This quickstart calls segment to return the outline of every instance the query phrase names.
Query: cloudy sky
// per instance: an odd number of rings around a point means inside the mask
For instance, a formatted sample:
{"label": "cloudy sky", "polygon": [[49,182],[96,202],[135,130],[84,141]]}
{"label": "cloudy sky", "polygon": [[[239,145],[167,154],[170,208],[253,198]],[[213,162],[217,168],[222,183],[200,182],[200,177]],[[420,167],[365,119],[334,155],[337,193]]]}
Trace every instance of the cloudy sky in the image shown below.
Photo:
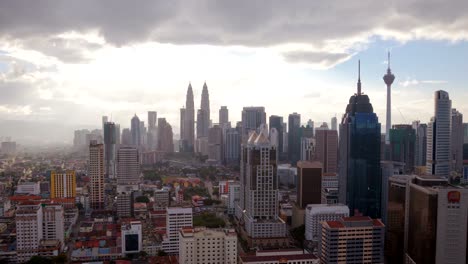
{"label": "cloudy sky", "polygon": [[[209,89],[213,122],[217,122],[219,106],[228,105],[231,121],[239,120],[242,106],[266,106],[267,114],[286,115],[295,111],[302,115],[302,120],[329,121],[332,116],[341,117],[351,94],[355,93],[357,74],[357,59],[361,60],[363,91],[369,95],[380,120],[384,123],[386,89],[381,77],[386,71],[386,54],[389,49],[392,53],[391,67],[396,77],[393,90],[393,123],[408,123],[414,120],[428,121],[433,111],[433,92],[439,89],[448,91],[456,108],[467,114],[468,24],[468,1],[403,0],[387,1],[255,1],[123,1],[29,1],[0,1],[0,136],[10,136],[14,139],[50,137],[44,141],[71,141],[73,129],[83,127],[100,127],[101,115],[108,115],[123,127],[129,127],[131,116],[135,113],[145,120],[147,110],[156,110],[159,117],[166,117],[178,135],[179,110],[184,104],[187,86],[191,81],[195,95],[195,107],[199,108],[202,85],[205,80]],[[35,130],[38,126],[55,131],[52,137],[51,132]]]}

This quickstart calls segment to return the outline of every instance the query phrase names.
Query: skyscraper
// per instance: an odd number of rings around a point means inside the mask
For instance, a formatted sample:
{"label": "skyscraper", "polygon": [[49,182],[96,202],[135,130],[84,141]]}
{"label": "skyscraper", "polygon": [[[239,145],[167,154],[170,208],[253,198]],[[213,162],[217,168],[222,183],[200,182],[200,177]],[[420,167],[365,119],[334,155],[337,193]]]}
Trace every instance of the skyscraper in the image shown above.
{"label": "skyscraper", "polygon": [[132,142],[131,140],[132,145],[139,147],[141,144],[141,136],[140,125],[140,121],[137,115],[135,114],[133,118],[131,120],[131,136]]}
{"label": "skyscraper", "polygon": [[288,150],[289,160],[294,166],[300,158],[301,132],[300,134],[301,128],[300,130],[301,124],[301,118],[300,114],[294,113],[289,115],[288,120]]}
{"label": "skyscraper", "polygon": [[201,138],[205,138],[208,137],[209,121],[209,114],[205,111],[207,110],[199,109],[197,112],[197,126],[196,124],[197,130],[197,139]]}
{"label": "skyscraper", "polygon": [[219,124],[222,126],[227,126],[227,125],[229,122],[229,112],[227,106],[221,106],[221,108],[219,110]]}
{"label": "skyscraper", "polygon": [[413,172],[415,164],[415,146],[416,138],[415,131],[411,125],[394,125],[392,129],[390,129],[389,134],[390,138],[391,160],[404,163],[404,172],[407,174]]}
{"label": "skyscraper", "polygon": [[380,139],[381,135],[380,131],[381,127],[377,115],[373,112],[373,108],[368,96],[361,92],[360,69],[357,87],[357,93],[351,96],[340,126],[340,134],[339,145],[340,157],[339,174],[340,178],[339,183],[339,202],[348,205],[351,215],[362,215],[377,218],[381,218],[381,196],[382,182],[380,174]]}
{"label": "skyscraper", "polygon": [[128,146],[122,147],[117,151],[117,185],[138,185],[139,181],[140,170],[140,166],[139,153],[137,148],[132,146]]}
{"label": "skyscraper", "polygon": [[148,111],[148,124],[147,143],[148,147],[150,150],[154,150],[156,149],[157,141],[157,112],[155,111]]}
{"label": "skyscraper", "polygon": [[172,126],[167,122],[165,118],[158,118],[158,138],[157,149],[161,151],[168,152],[174,152],[173,135]]}
{"label": "skyscraper", "polygon": [[384,82],[387,86],[387,100],[386,121],[386,144],[389,144],[390,140],[390,130],[392,125],[391,118],[391,86],[395,79],[394,73],[393,75],[390,68],[390,52],[388,52],[388,65],[387,72],[383,77]]}
{"label": "skyscraper", "polygon": [[283,155],[282,155],[284,151],[283,150],[283,137],[284,133],[283,128],[283,117],[274,115],[273,115],[269,117],[269,122],[270,130],[273,128],[275,128],[277,132],[278,136],[278,149],[279,159],[281,160]]}
{"label": "skyscraper", "polygon": [[102,116],[102,131],[104,131],[104,127],[105,123],[109,122],[108,121],[108,116]]}
{"label": "skyscraper", "polygon": [[179,123],[180,128],[179,137],[180,137],[179,146],[179,151],[182,152],[186,151],[187,147],[187,142],[184,137],[185,135],[185,119],[186,111],[185,107],[181,108],[180,109],[180,125]]}
{"label": "skyscraper", "polygon": [[[205,81],[202,90],[201,105],[200,109],[206,111],[208,118],[208,122],[210,119],[210,106],[209,97],[208,88]],[[208,125],[209,127],[209,122]]]}
{"label": "skyscraper", "polygon": [[331,130],[333,130],[337,131],[337,120],[336,116],[334,117],[332,117],[331,120]]}
{"label": "skyscraper", "polygon": [[117,147],[121,144],[121,133],[120,124],[115,124],[115,143]]}
{"label": "skyscraper", "polygon": [[74,170],[68,170],[68,171],[61,173],[54,171],[51,172],[50,183],[51,188],[50,189],[50,198],[76,198],[76,176]]}
{"label": "skyscraper", "polygon": [[104,133],[105,163],[106,174],[107,178],[114,178],[115,174],[115,162],[116,140],[116,131],[115,124],[112,122],[106,122],[104,125]]}
{"label": "skyscraper", "polygon": [[193,152],[194,150],[195,136],[195,129],[194,124],[195,116],[194,103],[194,99],[193,92],[191,84],[189,84],[186,96],[185,118],[184,119],[185,123],[184,128],[184,133],[183,140],[185,140],[187,145],[187,149],[183,151],[188,152]]}
{"label": "skyscraper", "polygon": [[104,155],[104,144],[99,144],[95,141],[91,141],[89,148],[89,157],[88,174],[90,178],[90,202],[91,208],[96,209],[104,209]]}
{"label": "skyscraper", "polygon": [[305,209],[308,204],[321,204],[321,190],[323,170],[321,163],[316,161],[312,162],[306,161],[299,161],[297,164],[297,204],[301,209]]}
{"label": "skyscraper", "polygon": [[451,101],[447,92],[440,90],[435,92],[434,97],[435,109],[435,113],[428,125],[427,138],[427,154],[426,171],[428,174],[442,176],[448,178],[450,173],[451,155]]}
{"label": "skyscraper", "polygon": [[[269,143],[267,131],[263,130],[259,134],[252,132],[246,144],[242,145],[241,164],[241,173],[240,178],[241,182],[240,197],[240,202],[238,208],[236,208],[236,216],[244,225],[244,229],[248,235],[247,240],[250,247],[254,245],[261,247],[265,247],[272,246],[277,247],[286,245],[288,239],[280,239],[286,236],[286,223],[278,217],[278,191],[279,187],[277,171],[277,150]],[[269,238],[275,238],[274,245]]]}
{"label": "skyscraper", "polygon": [[463,167],[463,115],[455,109],[452,109],[451,120],[451,150],[452,170],[457,172],[461,172]]}
{"label": "skyscraper", "polygon": [[258,131],[259,127],[263,124],[266,124],[266,117],[265,108],[263,107],[244,107],[242,111],[242,143],[245,143],[249,137],[249,133],[253,131]]}
{"label": "skyscraper", "polygon": [[224,157],[223,152],[223,133],[222,129],[219,125],[215,125],[209,129],[208,142],[208,158],[214,160],[215,160],[219,163],[223,162]]}
{"label": "skyscraper", "polygon": [[231,128],[226,131],[225,158],[227,164],[231,165],[235,164],[237,165],[239,164],[240,154],[240,141],[241,139],[239,131],[235,128]]}
{"label": "skyscraper", "polygon": [[125,128],[122,130],[121,143],[123,145],[132,145],[132,134],[130,129],[129,128]]}
{"label": "skyscraper", "polygon": [[338,135],[336,130],[330,130],[326,127],[321,127],[316,130],[316,138],[315,136],[316,144],[315,155],[316,159],[322,163],[323,167],[323,173],[337,173],[338,159]]}
{"label": "skyscraper", "polygon": [[426,166],[427,142],[427,125],[425,124],[421,124],[420,121],[413,121],[412,126],[412,127],[415,131],[416,138],[415,145],[415,166]]}

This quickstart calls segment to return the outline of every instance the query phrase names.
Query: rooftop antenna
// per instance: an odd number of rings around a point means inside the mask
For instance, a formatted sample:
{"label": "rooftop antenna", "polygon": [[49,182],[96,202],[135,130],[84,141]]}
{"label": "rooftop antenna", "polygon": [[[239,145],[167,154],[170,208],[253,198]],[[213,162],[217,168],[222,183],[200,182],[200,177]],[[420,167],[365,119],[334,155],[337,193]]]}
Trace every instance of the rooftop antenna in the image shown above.
{"label": "rooftop antenna", "polygon": [[390,51],[388,51],[388,70],[390,70]]}
{"label": "rooftop antenna", "polygon": [[361,87],[360,72],[360,60],[358,60],[358,76],[357,91],[357,95],[361,95]]}

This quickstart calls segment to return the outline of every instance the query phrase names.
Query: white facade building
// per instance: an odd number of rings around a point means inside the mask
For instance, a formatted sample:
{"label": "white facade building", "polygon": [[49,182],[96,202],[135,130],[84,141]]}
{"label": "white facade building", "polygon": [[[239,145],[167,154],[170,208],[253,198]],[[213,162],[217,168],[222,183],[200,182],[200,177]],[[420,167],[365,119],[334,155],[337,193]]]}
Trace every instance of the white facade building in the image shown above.
{"label": "white facade building", "polygon": [[320,237],[321,222],[326,221],[333,221],[338,220],[344,217],[349,217],[349,209],[346,205],[342,205],[336,204],[337,205],[317,204],[310,204],[306,206],[305,219],[305,236],[306,240],[317,241]]}
{"label": "white facade building", "polygon": [[40,193],[40,182],[24,182],[18,184],[16,193],[19,194],[26,194],[39,195]]}
{"label": "white facade building", "polygon": [[171,255],[177,255],[179,252],[179,230],[184,227],[193,227],[193,212],[191,207],[186,208],[180,207],[167,207],[166,228],[167,232],[165,237],[162,243],[162,247],[165,252]]}
{"label": "white facade building", "polygon": [[139,221],[130,221],[128,222],[122,223],[121,228],[122,253],[123,254],[139,253],[142,249],[142,223]]}
{"label": "white facade building", "polygon": [[447,92],[441,90],[435,92],[434,98],[435,110],[435,115],[428,124],[427,135],[427,153],[426,172],[431,175],[436,175],[448,178],[450,173],[451,163],[451,101]]}
{"label": "white facade building", "polygon": [[32,256],[37,255],[37,250],[39,246],[40,240],[43,239],[43,230],[42,232],[43,224],[42,207],[38,204],[33,205],[21,205],[17,206],[15,221],[16,223],[17,251],[18,262],[21,263],[28,261]]}
{"label": "white facade building", "polygon": [[179,263],[190,264],[206,263],[217,264],[233,264],[237,263],[237,235],[234,229],[226,229],[222,230],[201,228],[182,228],[179,232],[179,240],[180,244],[179,249]]}

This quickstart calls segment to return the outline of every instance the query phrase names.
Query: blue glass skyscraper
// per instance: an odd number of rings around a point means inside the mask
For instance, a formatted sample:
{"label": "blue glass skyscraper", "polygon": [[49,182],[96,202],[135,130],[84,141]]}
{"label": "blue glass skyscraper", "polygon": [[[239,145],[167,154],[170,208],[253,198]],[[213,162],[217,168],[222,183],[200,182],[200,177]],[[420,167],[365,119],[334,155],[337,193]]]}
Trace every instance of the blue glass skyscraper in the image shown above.
{"label": "blue glass skyscraper", "polygon": [[382,182],[380,168],[380,152],[381,126],[370,102],[369,97],[361,92],[361,84],[359,75],[357,87],[357,93],[351,96],[340,126],[340,135],[339,146],[340,150],[339,181],[339,202],[348,205],[351,215],[362,215],[377,218],[381,218],[381,202]]}

